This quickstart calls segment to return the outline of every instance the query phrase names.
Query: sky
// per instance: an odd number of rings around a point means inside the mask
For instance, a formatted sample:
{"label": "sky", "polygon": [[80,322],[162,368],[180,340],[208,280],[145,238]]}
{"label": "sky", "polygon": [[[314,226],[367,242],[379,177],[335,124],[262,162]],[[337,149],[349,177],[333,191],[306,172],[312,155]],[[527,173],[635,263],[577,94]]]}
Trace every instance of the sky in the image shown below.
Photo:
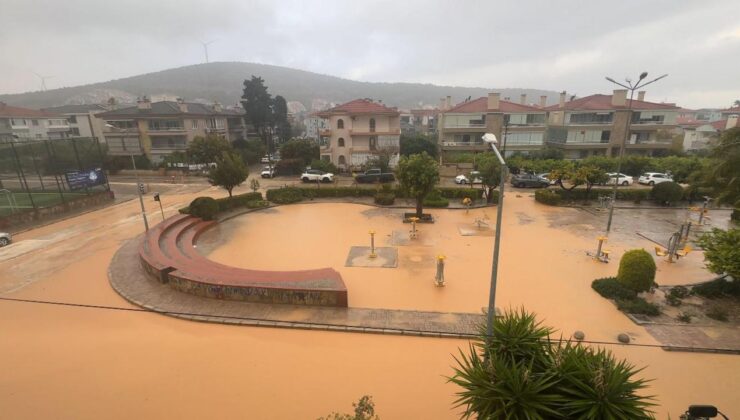
{"label": "sky", "polygon": [[417,82],[469,87],[563,90],[579,96],[610,92],[614,87],[604,76],[620,80],[648,71],[650,76],[670,75],[647,88],[647,100],[676,103],[685,107],[727,107],[740,97],[740,9],[737,1],[631,0],[610,1],[590,0],[445,1],[425,0],[362,1],[136,0],[0,0],[0,93],[16,93],[40,89],[42,76],[49,89],[104,81],[204,62],[203,42],[213,41],[208,50],[210,61],[244,61],[284,66],[362,81],[385,82]]}

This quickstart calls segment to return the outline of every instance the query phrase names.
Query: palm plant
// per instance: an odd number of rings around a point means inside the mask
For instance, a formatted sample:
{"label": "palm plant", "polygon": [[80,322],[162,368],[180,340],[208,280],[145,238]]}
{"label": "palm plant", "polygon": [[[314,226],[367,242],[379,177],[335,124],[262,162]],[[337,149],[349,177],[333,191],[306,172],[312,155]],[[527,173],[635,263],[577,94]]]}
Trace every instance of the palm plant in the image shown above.
{"label": "palm plant", "polygon": [[651,418],[652,397],[641,396],[640,392],[648,385],[646,380],[633,378],[642,371],[625,362],[615,359],[611,353],[602,349],[594,349],[567,341],[549,339],[554,331],[537,320],[535,315],[522,309],[507,312],[495,320],[492,336],[487,337],[484,328],[466,351],[460,350],[453,375],[448,380],[462,388],[455,403],[457,407],[464,407],[462,418],[497,419],[638,419]]}

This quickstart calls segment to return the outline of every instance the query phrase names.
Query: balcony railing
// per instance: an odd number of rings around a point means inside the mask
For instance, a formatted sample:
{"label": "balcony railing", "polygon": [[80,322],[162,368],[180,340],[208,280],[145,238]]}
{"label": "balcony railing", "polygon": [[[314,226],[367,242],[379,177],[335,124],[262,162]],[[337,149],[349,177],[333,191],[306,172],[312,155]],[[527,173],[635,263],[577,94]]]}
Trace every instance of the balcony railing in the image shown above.
{"label": "balcony railing", "polygon": [[148,127],[148,131],[153,132],[174,132],[185,131],[185,130],[184,126],[170,127],[150,127],[152,126]]}
{"label": "balcony railing", "polygon": [[482,141],[457,142],[453,141],[443,141],[442,144],[443,147],[466,147],[485,146],[485,143]]}
{"label": "balcony railing", "polygon": [[485,128],[487,124],[483,123],[475,123],[459,124],[445,123],[444,126],[445,129],[455,129],[476,128]]}
{"label": "balcony railing", "polygon": [[397,129],[391,129],[384,131],[371,131],[368,129],[350,129],[349,131],[350,135],[367,135],[371,136],[390,135],[401,135],[401,129],[399,128]]}

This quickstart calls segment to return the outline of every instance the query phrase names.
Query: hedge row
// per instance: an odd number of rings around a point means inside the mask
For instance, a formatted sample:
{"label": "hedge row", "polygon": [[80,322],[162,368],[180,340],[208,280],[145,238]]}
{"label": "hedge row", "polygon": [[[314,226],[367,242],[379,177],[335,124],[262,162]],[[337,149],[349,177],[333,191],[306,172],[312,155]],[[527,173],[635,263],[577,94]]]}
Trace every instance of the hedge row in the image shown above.
{"label": "hedge row", "polygon": [[[275,199],[282,200],[284,195],[299,195],[303,198],[357,197],[374,197],[380,193],[387,194],[392,194],[396,197],[401,198],[409,198],[407,194],[399,188],[389,188],[387,185],[383,188],[378,189],[372,188],[344,187],[320,186],[319,188],[313,187],[288,187],[268,190],[266,196],[268,200],[278,203]],[[436,190],[441,198],[461,200],[468,197],[474,200],[482,199],[483,193],[483,189],[455,188],[440,188]],[[497,192],[494,190],[494,202],[497,197]]]}
{"label": "hedge row", "polygon": [[[551,187],[548,189],[540,189],[535,191],[535,200],[544,204],[557,205],[564,201],[575,201],[591,199],[595,200],[602,196],[611,196],[612,192],[612,188],[593,188],[587,193],[585,188],[578,188],[571,190],[564,190],[558,187]],[[617,200],[623,200],[632,201],[637,203],[654,199],[651,189],[628,189],[617,189],[616,196]],[[693,191],[685,187],[682,199],[687,200],[691,198],[697,200],[696,196],[700,196],[706,191]]]}
{"label": "hedge row", "polygon": [[[254,208],[265,207],[268,203],[263,200],[263,195],[259,192],[253,192],[217,199],[210,199],[216,204],[211,204],[211,200],[200,200],[209,197],[197,197],[189,206],[179,209],[179,213],[184,214],[188,214],[203,218],[204,214],[209,221],[218,213],[241,207]],[[197,203],[194,208],[193,203]]]}

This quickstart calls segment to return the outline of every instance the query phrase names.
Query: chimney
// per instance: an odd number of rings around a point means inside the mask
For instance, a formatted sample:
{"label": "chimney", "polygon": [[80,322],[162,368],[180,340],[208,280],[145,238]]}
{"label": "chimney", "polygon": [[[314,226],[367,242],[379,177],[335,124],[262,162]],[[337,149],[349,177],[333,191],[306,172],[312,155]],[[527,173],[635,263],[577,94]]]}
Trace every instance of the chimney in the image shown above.
{"label": "chimney", "polygon": [[520,104],[522,105],[526,105],[527,95],[525,94],[521,94],[520,97]]}
{"label": "chimney", "polygon": [[445,111],[447,109],[446,106],[446,102],[445,98],[440,98],[439,104],[439,108],[441,111]]}
{"label": "chimney", "polygon": [[488,96],[487,104],[487,108],[490,112],[491,110],[495,111],[499,110],[500,104],[500,93],[489,93]]}
{"label": "chimney", "polygon": [[187,105],[182,98],[178,97],[176,100],[179,109],[181,113],[186,113],[188,112],[188,108]]}
{"label": "chimney", "polygon": [[222,104],[219,103],[221,102],[215,101],[213,104],[213,109],[214,111],[219,113],[223,111]]}
{"label": "chimney", "polygon": [[137,98],[137,106],[139,110],[150,110],[151,108],[151,103],[150,99],[146,96],[144,96],[140,98]]}
{"label": "chimney", "polygon": [[617,107],[621,107],[626,106],[626,102],[627,90],[625,89],[615,89],[613,92],[612,98],[611,105]]}
{"label": "chimney", "polygon": [[566,91],[562,91],[560,94],[559,99],[559,107],[562,108],[564,107],[565,103],[566,95],[567,95]]}
{"label": "chimney", "polygon": [[444,109],[451,109],[452,107],[452,105],[451,96],[447,95],[449,96],[446,96],[445,105],[446,108]]}
{"label": "chimney", "polygon": [[646,100],[645,99],[645,97],[646,91],[638,91],[638,96],[637,100],[642,101]]}
{"label": "chimney", "polygon": [[547,97],[546,95],[542,95],[541,97],[540,95],[540,100],[539,105],[541,108],[545,108],[547,105]]}
{"label": "chimney", "polygon": [[730,128],[740,127],[738,116],[739,115],[731,115],[727,117],[727,122],[725,128],[726,129],[732,129]]}

